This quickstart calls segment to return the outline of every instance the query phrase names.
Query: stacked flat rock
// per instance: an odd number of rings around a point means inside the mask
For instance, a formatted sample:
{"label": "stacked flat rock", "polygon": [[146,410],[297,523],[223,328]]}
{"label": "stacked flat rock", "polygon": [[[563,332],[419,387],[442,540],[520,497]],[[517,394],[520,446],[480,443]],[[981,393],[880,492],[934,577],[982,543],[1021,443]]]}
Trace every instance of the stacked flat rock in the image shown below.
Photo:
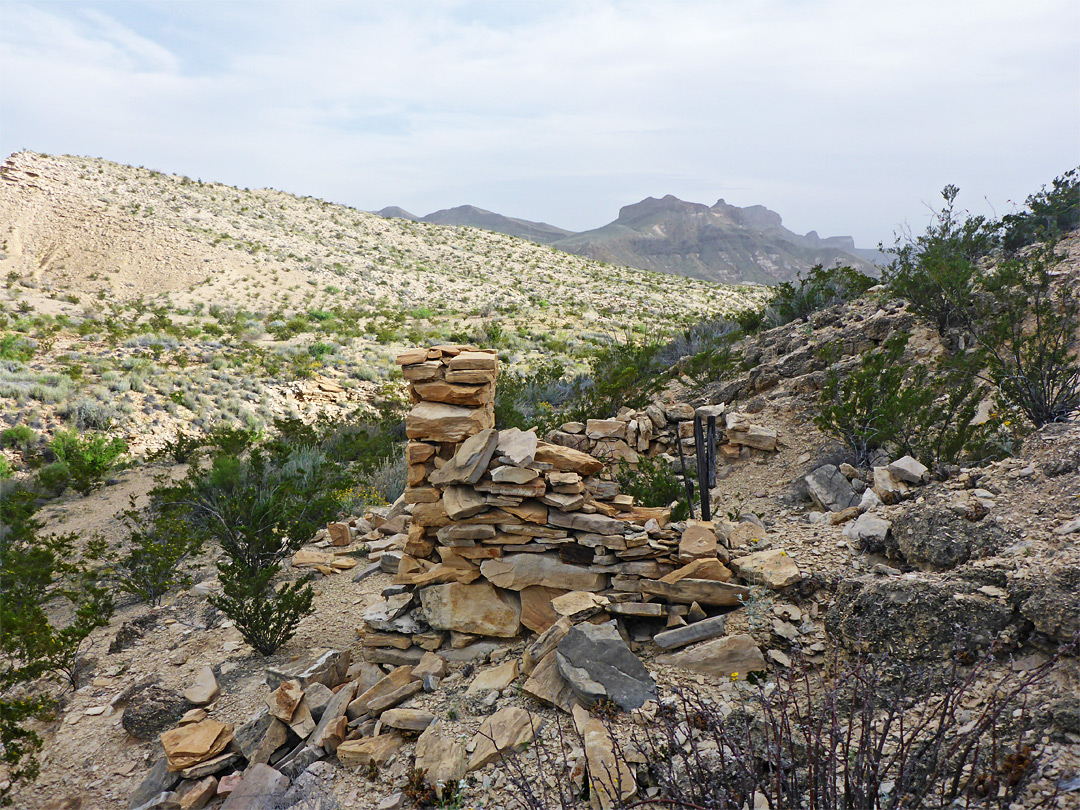
{"label": "stacked flat rock", "polygon": [[[405,501],[412,505],[412,517],[393,587],[365,611],[363,630],[367,661],[403,665],[417,662],[426,650],[436,650],[448,641],[460,648],[481,637],[513,638],[525,628],[541,634],[560,618],[558,598],[574,592],[598,595],[587,610],[631,617],[656,618],[685,615],[696,598],[682,598],[687,588],[697,598],[704,587],[704,604],[728,604],[708,592],[713,586],[742,590],[718,581],[695,588],[685,574],[668,585],[660,580],[709,555],[717,566],[715,534],[703,550],[688,552],[682,540],[684,525],[669,526],[669,509],[636,507],[632,497],[620,493],[617,483],[602,476],[609,457],[599,458],[566,445],[538,440],[534,431],[493,428],[494,381],[498,366],[495,354],[459,346],[412,350],[399,357],[415,407],[406,419],[409,470]],[[703,576],[716,577],[716,571],[697,566]],[[649,603],[658,598],[669,604]]]}
{"label": "stacked flat rock", "polygon": [[777,450],[777,434],[775,430],[752,423],[745,413],[726,413],[724,404],[696,408],[686,403],[653,403],[640,410],[622,408],[614,417],[565,423],[545,436],[549,442],[586,452],[615,465],[621,460],[636,465],[641,454],[651,457],[667,454],[674,456],[679,452],[679,444],[683,452],[693,455],[696,449],[693,419],[699,414],[704,426],[708,417],[715,417],[721,452],[725,458],[734,459],[751,450],[772,452]]}

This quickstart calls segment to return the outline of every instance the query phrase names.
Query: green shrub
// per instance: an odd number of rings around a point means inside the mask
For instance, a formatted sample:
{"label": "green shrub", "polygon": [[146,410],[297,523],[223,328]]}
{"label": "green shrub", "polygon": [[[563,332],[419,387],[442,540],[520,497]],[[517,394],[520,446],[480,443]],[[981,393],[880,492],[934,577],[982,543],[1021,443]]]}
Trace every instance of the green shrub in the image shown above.
{"label": "green shrub", "polygon": [[981,358],[1002,399],[1020,409],[1036,427],[1065,418],[1080,405],[1080,341],[1077,334],[1080,321],[1080,296],[1069,277],[1059,278],[1056,269],[1063,258],[1052,241],[1031,250],[1027,255],[1003,260],[986,279],[983,311],[971,324],[971,329],[982,349]]}
{"label": "green shrub", "polygon": [[783,325],[833,305],[856,298],[876,284],[874,279],[849,266],[839,266],[826,269],[818,263],[805,276],[800,274],[796,282],[785,282],[778,285],[776,295],[766,308],[766,320],[773,326]]}
{"label": "green shrub", "polygon": [[280,569],[280,564],[268,565],[254,572],[235,562],[219,564],[219,577],[222,587],[222,595],[212,595],[209,599],[211,604],[233,620],[244,639],[262,655],[271,655],[294,635],[299,622],[311,612],[314,593],[308,582],[310,577],[273,589],[272,582]]}
{"label": "green shrub", "polygon": [[1002,217],[1002,244],[1008,251],[1015,251],[1039,241],[1053,240],[1070,231],[1080,227],[1080,168],[1075,168],[1054,179],[1050,190],[1043,189],[1039,192],[1028,197],[1026,201],[1027,210]]}
{"label": "green shrub", "polygon": [[981,397],[973,376],[963,368],[941,367],[935,371],[922,364],[904,362],[907,335],[897,335],[888,339],[881,348],[864,354],[855,369],[845,375],[833,368],[826,376],[814,422],[823,432],[841,439],[852,452],[856,465],[865,465],[876,449],[913,455],[928,465],[938,462],[955,462],[977,440],[980,429],[973,424]]}
{"label": "green shrub", "polygon": [[[33,492],[0,482],[0,758],[6,770],[5,779],[0,785],[0,804],[10,804],[10,792],[17,783],[35,779],[39,769],[35,756],[41,745],[41,739],[28,724],[30,720],[46,720],[56,703],[49,684],[40,680],[45,673],[60,672],[76,687],[83,643],[92,631],[107,624],[112,613],[112,602],[105,590],[98,585],[96,570],[76,555],[74,536],[38,536]],[[67,602],[70,619],[64,624],[56,623],[56,606]]]}
{"label": "green shrub", "polygon": [[201,544],[186,522],[162,511],[158,505],[152,505],[150,509],[143,511],[136,508],[134,495],[129,508],[116,516],[129,534],[127,541],[128,550],[114,565],[111,572],[112,578],[120,589],[156,606],[164,595],[175,589],[188,587],[191,579],[179,569],[183,561],[198,550]]}
{"label": "green shrub", "polygon": [[924,234],[903,243],[899,241],[889,252],[895,257],[882,274],[893,294],[908,300],[915,310],[933,321],[942,336],[948,329],[968,323],[975,291],[981,280],[979,261],[988,255],[995,245],[997,225],[981,216],[961,216],[955,209],[955,202],[959,189],[950,184],[941,192],[946,204],[942,210],[934,212],[932,221]]}
{"label": "green shrub", "polygon": [[151,459],[171,458],[176,464],[188,463],[200,449],[205,446],[207,440],[203,437],[190,434],[180,430],[174,439],[167,439],[160,448],[150,455]]}
{"label": "green shrub", "polygon": [[71,483],[71,475],[69,467],[65,462],[59,461],[43,466],[37,473],[37,485],[42,492],[50,496],[55,497],[63,493]]}
{"label": "green shrub", "polygon": [[689,505],[686,500],[685,486],[663,460],[641,455],[635,471],[624,458],[619,460],[616,478],[623,493],[633,496],[637,505],[648,507],[667,507],[675,502],[670,519],[674,521],[684,520],[689,514]]}
{"label": "green shrub", "polygon": [[15,447],[25,453],[30,447],[36,443],[38,435],[33,429],[26,425],[17,425],[0,431],[0,448]]}
{"label": "green shrub", "polygon": [[70,475],[71,486],[85,496],[103,482],[127,448],[126,442],[120,438],[110,438],[102,434],[89,433],[81,435],[71,432],[59,432],[54,438],[50,445],[58,460],[66,464]]}
{"label": "green shrub", "polygon": [[553,427],[552,418],[566,402],[571,393],[571,384],[564,379],[565,368],[560,361],[552,359],[540,365],[527,374],[520,374],[505,366],[500,372],[495,391],[494,413],[496,426],[502,429],[513,427],[525,430],[537,425],[542,433],[547,428]]}
{"label": "green shrub", "polygon": [[24,362],[32,358],[35,352],[35,345],[33,341],[21,335],[14,333],[10,333],[0,336],[0,360],[10,360]]}
{"label": "green shrub", "polygon": [[114,413],[113,407],[91,399],[82,399],[72,407],[68,417],[76,429],[80,431],[104,431],[109,429],[113,423]]}
{"label": "green shrub", "polygon": [[0,481],[10,479],[14,473],[12,466],[5,456],[0,455]]}

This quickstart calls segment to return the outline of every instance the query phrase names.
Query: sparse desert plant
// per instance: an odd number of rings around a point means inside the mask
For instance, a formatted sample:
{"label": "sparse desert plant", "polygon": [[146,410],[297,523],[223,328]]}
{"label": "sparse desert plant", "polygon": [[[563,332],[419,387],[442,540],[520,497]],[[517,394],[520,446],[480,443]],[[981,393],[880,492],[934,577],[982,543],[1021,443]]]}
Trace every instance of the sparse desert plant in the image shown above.
{"label": "sparse desert plant", "polygon": [[126,550],[111,568],[110,575],[120,589],[152,605],[157,605],[164,596],[174,589],[187,587],[191,579],[180,569],[183,562],[200,548],[201,544],[187,523],[174,514],[175,510],[162,511],[160,504],[154,503],[146,510],[137,509],[135,497],[131,496],[130,507],[115,517],[127,531]]}
{"label": "sparse desert plant", "polygon": [[914,309],[932,320],[942,336],[951,328],[965,324],[982,275],[978,264],[996,245],[997,224],[981,216],[965,216],[956,210],[957,187],[949,184],[941,191],[945,204],[941,211],[933,211],[933,218],[925,233],[917,237],[900,240],[888,251],[895,257],[882,274],[892,293],[908,300]]}
{"label": "sparse desert plant", "polygon": [[70,484],[71,480],[70,470],[66,462],[58,461],[42,466],[37,472],[36,480],[38,488],[47,495],[54,497],[58,496],[64,492]]}
{"label": "sparse desert plant", "polygon": [[[50,672],[62,673],[73,686],[77,686],[81,660],[80,655],[87,637],[96,629],[107,624],[112,613],[112,602],[105,589],[100,587],[92,560],[83,560],[75,553],[73,536],[39,536],[32,491],[0,481],[0,758],[7,772],[0,786],[0,804],[10,804],[10,793],[15,784],[36,778],[39,766],[35,756],[42,742],[28,721],[46,719],[57,702],[52,685],[39,680]],[[69,605],[71,618],[66,624],[59,624],[47,606],[62,601]],[[90,544],[91,551],[99,550],[95,544]]]}
{"label": "sparse desert plant", "polygon": [[1080,405],[1080,300],[1073,280],[1058,277],[1056,271],[1062,260],[1053,241],[1033,248],[1026,255],[1005,259],[985,279],[984,307],[969,326],[982,350],[980,359],[986,364],[988,375],[1004,401],[1020,409],[1036,427],[1065,418]]}
{"label": "sparse desert plant", "polygon": [[14,447],[24,453],[38,441],[38,435],[33,429],[26,425],[17,425],[0,431],[0,448]]}
{"label": "sparse desert plant", "polygon": [[689,516],[689,505],[686,499],[686,488],[663,459],[653,458],[643,454],[639,458],[636,470],[624,459],[619,460],[616,478],[623,493],[633,496],[636,504],[648,507],[667,507],[674,503],[670,520],[679,521]]}
{"label": "sparse desert plant", "polygon": [[115,410],[111,405],[89,399],[82,399],[73,405],[69,413],[69,420],[77,431],[106,431],[112,426]]}
{"label": "sparse desert plant", "polygon": [[127,448],[126,442],[119,437],[110,438],[103,434],[97,433],[77,434],[73,432],[59,432],[54,437],[50,445],[58,460],[66,464],[70,475],[71,486],[83,495],[87,495],[103,482]]}
{"label": "sparse desert plant", "polygon": [[878,349],[866,353],[858,361],[858,365],[845,374],[834,368],[829,371],[823,384],[815,423],[823,432],[841,439],[851,452],[857,465],[865,465],[874,451],[879,449],[896,450],[916,456],[928,465],[938,462],[956,462],[970,445],[975,445],[980,431],[974,421],[982,395],[971,374],[962,369],[939,368],[937,372],[924,364],[904,362],[907,335],[893,335]]}
{"label": "sparse desert plant", "polygon": [[875,285],[876,280],[849,266],[824,267],[818,264],[792,282],[784,282],[778,285],[775,297],[770,301],[765,310],[765,321],[771,326],[779,326],[801,318],[807,317],[814,312],[857,297]]}
{"label": "sparse desert plant", "polygon": [[6,457],[0,455],[0,481],[6,480],[13,477],[14,471],[10,463]]}

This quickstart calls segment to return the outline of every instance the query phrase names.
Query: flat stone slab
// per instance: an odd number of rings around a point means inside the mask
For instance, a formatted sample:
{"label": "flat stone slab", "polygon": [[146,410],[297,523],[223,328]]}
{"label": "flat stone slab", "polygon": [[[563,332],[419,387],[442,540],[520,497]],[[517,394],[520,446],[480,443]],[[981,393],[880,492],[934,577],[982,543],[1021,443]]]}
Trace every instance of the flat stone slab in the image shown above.
{"label": "flat stone slab", "polygon": [[728,677],[745,680],[749,673],[764,670],[766,666],[763,656],[751,636],[744,634],[717,638],[675,653],[659,656],[656,660],[657,664],[674,666],[721,677]]}
{"label": "flat stone slab", "polygon": [[726,616],[718,616],[659,633],[653,637],[653,641],[662,649],[673,649],[724,635]]}
{"label": "flat stone slab", "polygon": [[591,705],[600,699],[611,700],[626,710],[639,708],[645,701],[656,698],[656,685],[643,664],[624,642],[613,622],[602,624],[583,624],[572,627],[557,647],[557,661],[560,673],[567,680],[577,696],[586,705]]}

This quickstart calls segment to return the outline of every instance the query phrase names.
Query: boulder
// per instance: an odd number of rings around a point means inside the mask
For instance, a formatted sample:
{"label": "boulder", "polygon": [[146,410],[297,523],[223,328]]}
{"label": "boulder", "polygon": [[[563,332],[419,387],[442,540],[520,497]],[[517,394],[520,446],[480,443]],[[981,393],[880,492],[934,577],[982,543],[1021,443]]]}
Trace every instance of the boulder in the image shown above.
{"label": "boulder", "polygon": [[540,442],[535,453],[535,461],[550,464],[555,470],[576,472],[584,477],[600,472],[604,465],[601,461],[586,453],[566,447]]}
{"label": "boulder", "polygon": [[453,733],[448,731],[441,720],[437,720],[428,725],[416,743],[414,769],[424,772],[426,784],[436,791],[436,795],[440,798],[446,786],[455,786],[467,773],[467,761],[465,748]]}
{"label": "boulder", "polygon": [[[843,531],[843,537],[856,541],[861,548],[872,550],[884,549],[891,526],[890,522],[870,513],[863,513],[854,521],[848,524]],[[872,494],[873,490],[866,490]]]}
{"label": "boulder", "polygon": [[302,688],[306,689],[310,683],[320,683],[330,688],[335,687],[343,681],[351,663],[351,650],[330,649],[320,652],[314,653],[276,667],[269,667],[266,671],[265,683],[272,689],[277,689],[285,680],[297,680]]}
{"label": "boulder", "polygon": [[559,618],[552,605],[553,599],[568,592],[559,588],[550,588],[542,586],[530,586],[520,590],[521,608],[521,621],[524,626],[536,633],[542,633],[554,624]]}
{"label": "boulder", "polygon": [[673,666],[726,678],[740,679],[745,680],[749,673],[760,671],[766,668],[764,658],[751,636],[744,634],[716,638],[678,652],[660,656],[655,660],[660,664]]}
{"label": "boulder", "polygon": [[735,573],[751,584],[762,585],[774,590],[780,590],[801,581],[802,576],[796,564],[784,550],[771,549],[766,551],[756,552],[733,560],[728,564]]}
{"label": "boulder", "polygon": [[208,718],[199,722],[178,727],[164,732],[160,739],[167,758],[169,770],[179,771],[210,759],[222,753],[233,740],[233,726]]}
{"label": "boulder", "polygon": [[124,710],[121,719],[122,727],[131,735],[142,740],[154,740],[165,730],[175,725],[190,707],[186,700],[178,694],[161,688],[155,685],[151,685],[132,696]]}
{"label": "boulder", "polygon": [[382,724],[387,727],[409,732],[423,732],[435,719],[433,714],[422,710],[410,708],[395,708],[384,711],[380,718]]}
{"label": "boulder", "polygon": [[921,484],[929,479],[929,469],[918,461],[909,455],[905,456],[887,465],[888,472],[898,480],[911,484]]}
{"label": "boulder", "polygon": [[539,719],[526,710],[516,707],[509,707],[500,710],[484,720],[472,741],[473,750],[466,769],[471,772],[499,759],[507,752],[517,751],[532,742],[540,725]]}
{"label": "boulder", "polygon": [[509,638],[516,637],[520,626],[521,607],[517,595],[497,588],[487,581],[479,581],[472,584],[450,583],[428,587],[420,591],[423,614],[428,624],[435,628],[479,635]]}
{"label": "boulder", "polygon": [[183,693],[183,697],[191,704],[197,706],[207,705],[216,700],[220,692],[219,687],[213,669],[209,666],[203,666],[197,673],[194,683]]}
{"label": "boulder", "polygon": [[909,486],[891,473],[886,466],[874,466],[873,471],[873,491],[884,504],[892,505],[897,503],[909,492]]}
{"label": "boulder", "polygon": [[248,768],[239,784],[229,795],[220,810],[270,810],[278,804],[278,798],[289,788],[289,778],[268,765],[260,763]]}
{"label": "boulder", "polygon": [[556,660],[561,674],[584,705],[590,706],[600,699],[611,700],[625,710],[639,708],[645,701],[656,698],[656,685],[648,671],[623,640],[613,621],[605,624],[583,624],[573,627],[558,644]]}
{"label": "boulder", "polygon": [[804,479],[807,485],[810,497],[819,508],[833,512],[838,512],[858,504],[859,497],[851,486],[848,480],[835,465],[828,464],[817,468]]}
{"label": "boulder", "polygon": [[178,772],[169,770],[167,757],[161,756],[156,760],[154,765],[139,785],[133,792],[129,800],[129,808],[133,809],[145,804],[164,792],[170,791],[182,780]]}
{"label": "boulder", "polygon": [[536,433],[532,431],[522,431],[517,428],[510,428],[499,432],[497,448],[497,453],[500,458],[505,458],[511,464],[517,467],[527,467],[534,462],[538,445]]}
{"label": "boulder", "polygon": [[712,521],[687,520],[685,529],[681,537],[679,545],[679,562],[688,563],[694,560],[716,558],[717,550],[717,538]]}
{"label": "boulder", "polygon": [[910,565],[929,571],[942,571],[954,568],[970,560],[991,556],[999,552],[1013,541],[1009,533],[993,518],[987,517],[977,522],[969,521],[942,504],[910,504],[892,523],[891,534],[883,538],[882,549],[875,547],[871,550],[894,550]]}
{"label": "boulder", "polygon": [[356,740],[347,740],[341,743],[335,751],[340,764],[344,767],[349,768],[369,767],[373,764],[378,767],[385,765],[389,760],[403,745],[404,740],[398,733],[389,733]]}
{"label": "boulder", "polygon": [[566,679],[562,676],[556,659],[557,651],[553,650],[539,660],[522,688],[524,693],[540,701],[569,713],[576,703],[575,692]]}
{"label": "boulder", "polygon": [[1013,620],[1012,606],[979,593],[973,583],[892,577],[883,580],[868,576],[841,581],[825,622],[827,632],[850,653],[884,654],[901,661],[929,660],[943,657],[959,643],[973,653],[988,647]]}

